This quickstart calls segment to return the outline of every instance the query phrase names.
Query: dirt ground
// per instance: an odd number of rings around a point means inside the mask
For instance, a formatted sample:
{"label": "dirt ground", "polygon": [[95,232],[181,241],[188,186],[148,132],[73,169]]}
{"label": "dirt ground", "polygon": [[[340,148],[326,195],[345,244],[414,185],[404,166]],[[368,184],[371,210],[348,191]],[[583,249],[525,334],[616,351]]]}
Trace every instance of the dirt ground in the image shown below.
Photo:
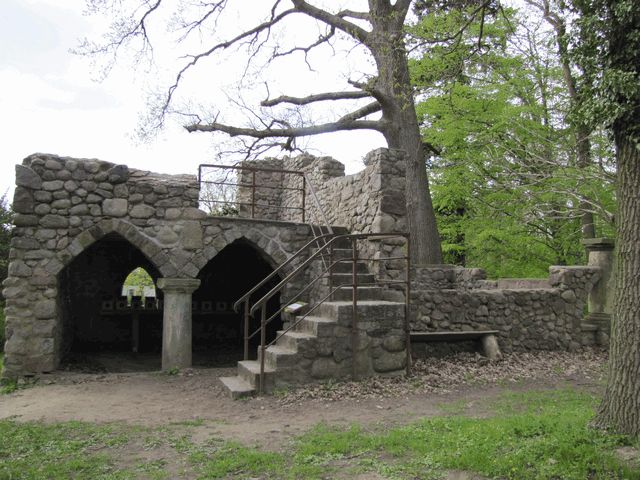
{"label": "dirt ground", "polygon": [[496,364],[487,363],[469,355],[450,360],[440,359],[417,364],[414,377],[407,379],[388,379],[315,386],[274,395],[234,401],[226,397],[218,378],[235,374],[234,368],[198,368],[171,375],[158,372],[122,373],[93,373],[61,372],[41,376],[34,386],[0,397],[0,418],[15,418],[22,421],[39,420],[50,422],[77,420],[91,422],[120,422],[149,426],[200,420],[192,431],[194,440],[215,436],[276,450],[294,436],[301,434],[320,422],[335,425],[358,423],[365,425],[394,425],[408,423],[421,417],[438,415],[448,412],[454,404],[467,415],[482,416],[487,414],[487,406],[491,400],[507,390],[554,388],[600,389],[605,354],[589,351],[578,354],[561,353],[511,356]]}

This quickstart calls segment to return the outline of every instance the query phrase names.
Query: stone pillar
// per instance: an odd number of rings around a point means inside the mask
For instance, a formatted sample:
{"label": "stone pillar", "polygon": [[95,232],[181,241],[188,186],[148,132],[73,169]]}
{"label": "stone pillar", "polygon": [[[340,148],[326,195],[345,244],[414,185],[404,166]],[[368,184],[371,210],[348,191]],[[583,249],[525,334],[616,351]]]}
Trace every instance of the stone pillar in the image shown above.
{"label": "stone pillar", "polygon": [[606,238],[583,239],[582,242],[588,254],[588,265],[599,267],[601,275],[599,280],[588,295],[588,309],[589,313],[586,319],[587,323],[598,327],[597,330],[597,344],[608,344],[608,340],[611,323],[611,318],[615,285],[615,278],[613,274],[614,258],[614,240]]}
{"label": "stone pillar", "polygon": [[176,368],[186,368],[191,367],[192,361],[192,293],[200,286],[200,280],[187,278],[159,278],[157,285],[164,292],[163,313],[163,337],[162,360],[162,370],[166,371]]}

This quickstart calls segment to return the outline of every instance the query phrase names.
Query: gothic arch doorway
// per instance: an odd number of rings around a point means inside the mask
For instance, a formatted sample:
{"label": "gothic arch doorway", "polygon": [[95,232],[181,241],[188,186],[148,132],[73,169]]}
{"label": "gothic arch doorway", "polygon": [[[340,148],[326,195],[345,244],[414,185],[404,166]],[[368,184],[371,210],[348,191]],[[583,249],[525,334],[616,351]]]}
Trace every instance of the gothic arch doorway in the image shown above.
{"label": "gothic arch doorway", "polygon": [[[233,367],[243,356],[243,318],[241,313],[236,313],[233,309],[233,305],[239,298],[273,271],[273,264],[265,253],[250,241],[242,238],[228,245],[204,266],[198,277],[201,281],[200,287],[193,293],[193,353],[194,365],[224,367]],[[282,326],[282,320],[277,316],[267,328],[267,341],[271,341]],[[253,296],[254,301],[259,299],[281,280],[277,275]],[[280,298],[278,294],[269,302],[267,311],[269,315],[277,311],[280,306]],[[252,359],[256,357],[259,335],[252,340],[249,352]],[[259,325],[255,321],[251,324],[250,331],[254,331]]]}
{"label": "gothic arch doorway", "polygon": [[[119,234],[110,233],[88,247],[71,261],[59,274],[62,343],[64,355],[63,362],[71,369],[106,371],[126,371],[159,370],[161,365],[162,333],[162,323],[161,292],[154,286],[160,274],[150,260],[137,248]],[[139,268],[148,274],[154,288],[148,288],[146,292],[128,291],[125,287],[126,280]]]}

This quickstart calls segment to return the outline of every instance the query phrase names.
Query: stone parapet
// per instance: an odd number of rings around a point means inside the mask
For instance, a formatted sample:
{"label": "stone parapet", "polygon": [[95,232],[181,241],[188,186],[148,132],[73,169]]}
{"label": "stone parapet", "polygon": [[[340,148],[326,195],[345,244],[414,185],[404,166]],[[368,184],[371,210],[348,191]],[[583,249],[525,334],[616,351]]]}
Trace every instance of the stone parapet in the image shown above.
{"label": "stone parapet", "polygon": [[588,294],[598,280],[600,273],[599,268],[551,266],[547,288],[520,288],[528,285],[520,285],[516,288],[497,288],[500,282],[493,283],[483,280],[484,273],[476,271],[460,272],[459,266],[447,270],[442,267],[417,269],[412,285],[412,331],[469,330],[497,330],[501,348],[506,351],[531,350],[573,350],[584,343],[582,328],[585,305]]}

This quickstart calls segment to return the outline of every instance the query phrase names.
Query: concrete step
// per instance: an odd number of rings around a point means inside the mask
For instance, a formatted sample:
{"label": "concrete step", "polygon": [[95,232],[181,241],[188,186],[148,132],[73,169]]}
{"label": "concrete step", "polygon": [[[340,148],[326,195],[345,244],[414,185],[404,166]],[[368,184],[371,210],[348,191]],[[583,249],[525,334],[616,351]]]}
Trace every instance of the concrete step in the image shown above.
{"label": "concrete step", "polygon": [[[332,275],[333,285],[352,285],[353,281],[352,273],[335,273]],[[375,284],[375,275],[368,273],[357,273],[357,280],[358,284],[366,284],[372,286]]]}
{"label": "concrete step", "polygon": [[[381,287],[373,286],[357,287],[358,300],[380,300],[382,296],[383,290]],[[344,286],[335,291],[333,298],[334,301],[351,301],[353,289],[351,286]]]}
{"label": "concrete step", "polygon": [[[347,259],[343,259],[340,262],[335,264],[332,269],[333,273],[347,273],[351,274],[353,270],[353,264],[351,260]],[[358,274],[362,273],[364,274],[369,273],[367,264],[363,261],[356,261],[356,270]],[[333,262],[335,262],[339,259],[334,258]]]}
{"label": "concrete step", "polygon": [[[287,368],[296,366],[300,359],[300,355],[295,350],[278,345],[272,345],[265,350],[265,365],[276,370],[283,368]],[[259,348],[258,353],[258,363],[261,359],[261,351]]]}
{"label": "concrete step", "polygon": [[[288,349],[298,352],[304,351],[311,344],[317,340],[317,336],[312,333],[292,330],[287,332],[281,337],[278,339],[277,344]],[[282,332],[278,332],[279,335]]]}
{"label": "concrete step", "polygon": [[[374,321],[402,325],[404,317],[404,312],[405,304],[400,302],[394,302],[378,300],[364,300],[358,302],[358,314],[360,321]],[[326,302],[319,307],[319,316],[332,319],[338,322],[341,326],[351,325],[353,314],[353,305],[351,301],[333,301]]]}
{"label": "concrete step", "polygon": [[301,321],[296,327],[296,331],[299,332],[310,334],[316,337],[324,337],[333,336],[334,332],[334,328],[338,325],[336,321],[325,317],[312,316],[308,316]]}
{"label": "concrete step", "polygon": [[220,377],[220,380],[230,397],[230,398],[234,400],[247,397],[252,396],[257,392],[247,381],[242,378],[238,376],[233,377]]}
{"label": "concrete step", "polygon": [[[238,361],[238,376],[249,384],[253,389],[258,390],[259,389],[260,367],[260,362],[258,361],[247,360],[247,361]],[[272,367],[268,366],[265,361],[265,382],[264,386],[265,390],[272,390],[274,382],[274,377],[276,370]]]}
{"label": "concrete step", "polygon": [[351,259],[353,256],[353,250],[350,248],[334,248],[333,250],[333,254],[334,260],[341,259]]}

